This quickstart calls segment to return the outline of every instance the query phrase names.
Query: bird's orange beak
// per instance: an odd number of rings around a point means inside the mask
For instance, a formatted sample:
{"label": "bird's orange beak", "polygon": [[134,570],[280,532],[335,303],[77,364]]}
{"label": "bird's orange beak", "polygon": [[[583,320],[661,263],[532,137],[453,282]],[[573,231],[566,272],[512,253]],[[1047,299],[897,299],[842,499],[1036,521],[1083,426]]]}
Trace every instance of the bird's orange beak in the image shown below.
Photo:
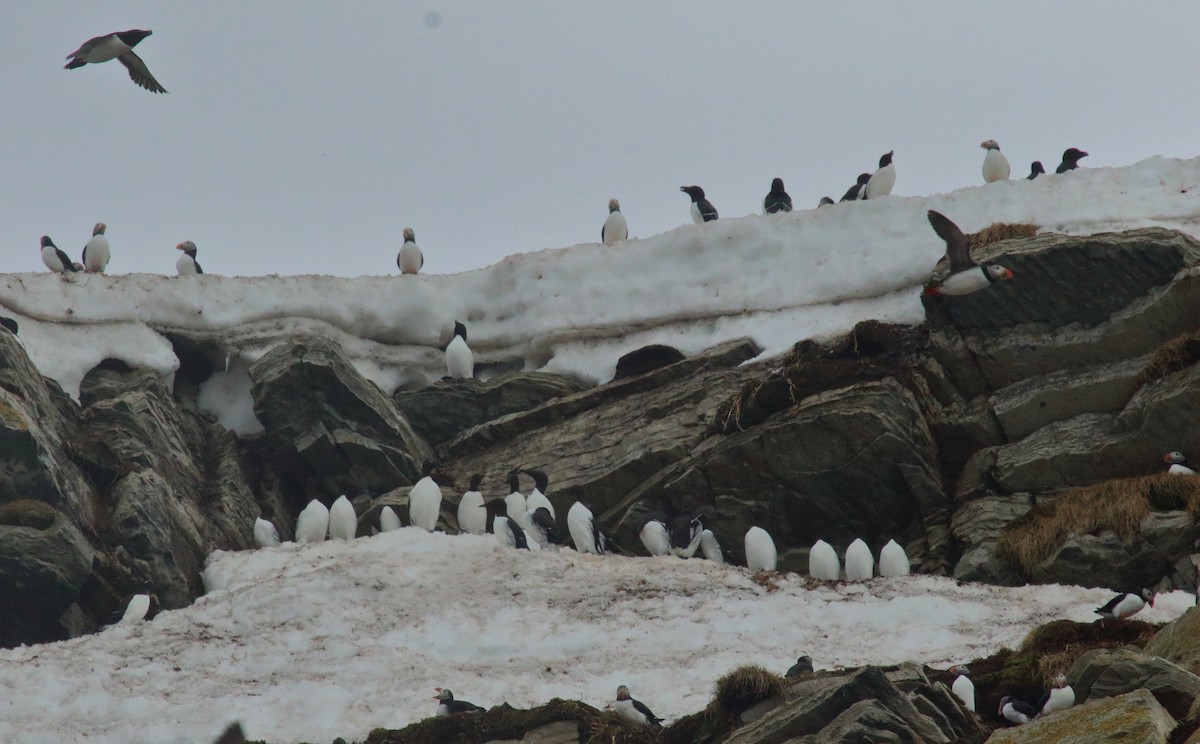
{"label": "bird's orange beak", "polygon": [[1012,279],[1014,274],[1012,270],[1008,269],[1006,269],[1005,278],[1006,280],[1011,279]]}

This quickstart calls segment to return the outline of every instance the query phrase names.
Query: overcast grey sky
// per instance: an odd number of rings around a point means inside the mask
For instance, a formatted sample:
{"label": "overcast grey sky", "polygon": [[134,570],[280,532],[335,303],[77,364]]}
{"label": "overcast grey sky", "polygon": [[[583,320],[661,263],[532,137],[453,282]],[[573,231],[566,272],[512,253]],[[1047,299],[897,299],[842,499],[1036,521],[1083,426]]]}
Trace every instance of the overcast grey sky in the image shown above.
{"label": "overcast grey sky", "polygon": [[[425,255],[425,272],[446,273],[484,266],[512,253],[597,241],[609,197],[619,197],[633,235],[647,237],[689,222],[688,199],[677,187],[699,183],[724,218],[758,212],[772,177],[781,176],[798,207],[808,208],[824,194],[836,199],[888,149],[896,150],[897,195],[928,194],[981,183],[982,139],[996,138],[1020,177],[1037,158],[1052,171],[1067,146],[1091,152],[1083,166],[1125,165],[1155,154],[1189,158],[1200,153],[1200,78],[1194,65],[1198,2],[688,2],[343,2],[6,2],[0,16],[11,40],[1,52],[3,271],[42,271],[37,240],[45,233],[77,257],[95,221],[108,222],[113,272],[174,272],[177,241],[194,239],[206,272],[235,275],[315,273],[345,275],[393,273],[403,227],[412,226]],[[136,49],[169,94],[155,95],[135,86],[117,61],[66,71],[64,57],[91,36],[134,27],[155,31]]]}

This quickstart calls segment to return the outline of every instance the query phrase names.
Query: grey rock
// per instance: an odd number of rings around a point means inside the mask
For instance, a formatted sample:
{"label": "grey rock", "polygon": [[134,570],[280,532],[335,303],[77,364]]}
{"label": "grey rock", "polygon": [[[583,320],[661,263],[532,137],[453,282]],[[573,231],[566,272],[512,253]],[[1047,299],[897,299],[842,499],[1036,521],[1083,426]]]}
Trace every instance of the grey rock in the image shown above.
{"label": "grey rock", "polygon": [[643,347],[630,352],[620,357],[616,364],[614,380],[641,375],[682,360],[686,357],[679,350],[669,346],[656,344]]}
{"label": "grey rock", "polygon": [[1077,703],[1118,696],[1139,689],[1149,691],[1163,708],[1172,716],[1178,719],[1185,718],[1193,702],[1200,694],[1200,678],[1170,661],[1133,648],[1099,649],[1086,652],[1075,661],[1067,675],[1076,694]]}
{"label": "grey rock", "polygon": [[1192,674],[1200,674],[1200,607],[1191,607],[1177,619],[1160,630],[1145,646],[1144,652],[1149,655],[1162,658],[1176,664]]}
{"label": "grey rock", "polygon": [[[70,612],[79,599],[82,588],[91,573],[94,551],[83,534],[63,514],[40,502],[8,502],[0,506],[0,642],[1,647],[61,640],[70,636],[73,630],[89,630],[92,624]],[[39,522],[23,520],[15,511],[38,511]],[[19,526],[23,523],[38,526]]]}
{"label": "grey rock", "polygon": [[1000,585],[1016,586],[1025,582],[1017,564],[999,558],[995,551],[997,538],[1004,527],[1030,510],[1028,494],[1016,494],[1006,496],[989,496],[969,501],[956,509],[951,520],[951,532],[954,539],[961,547],[961,552],[953,570],[953,577],[962,581],[975,581]]}

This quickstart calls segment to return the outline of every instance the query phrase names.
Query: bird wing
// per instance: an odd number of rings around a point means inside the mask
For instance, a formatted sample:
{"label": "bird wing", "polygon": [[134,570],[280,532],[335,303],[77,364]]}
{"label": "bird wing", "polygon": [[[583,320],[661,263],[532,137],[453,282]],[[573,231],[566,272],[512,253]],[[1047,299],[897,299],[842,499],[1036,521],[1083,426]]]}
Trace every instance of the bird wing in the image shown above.
{"label": "bird wing", "polygon": [[156,93],[163,93],[167,92],[152,75],[142,59],[131,50],[120,55],[118,59],[128,70],[130,78],[139,86]]}
{"label": "bird wing", "polygon": [[701,199],[697,204],[699,210],[702,217],[705,222],[712,221],[718,219],[718,213],[714,206],[706,199]]}
{"label": "bird wing", "polygon": [[1051,690],[1046,690],[1038,701],[1036,705],[1036,711],[1040,713],[1045,707],[1051,696]]}
{"label": "bird wing", "polygon": [[55,248],[56,254],[58,258],[64,267],[64,272],[72,272],[76,270],[72,261],[61,249]]}
{"label": "bird wing", "polygon": [[85,56],[89,52],[103,40],[112,35],[107,35],[105,36],[94,37],[83,43],[76,51],[69,54],[64,59],[70,59]]}
{"label": "bird wing", "polygon": [[515,520],[510,518],[508,521],[508,526],[514,540],[514,545],[515,549],[522,549],[529,550],[528,542],[525,533],[518,525]]}
{"label": "bird wing", "polygon": [[949,260],[951,273],[955,273],[972,268],[978,265],[971,259],[969,244],[966,237],[959,227],[944,215],[934,210],[928,210],[928,219],[934,230],[946,243],[946,254]]}
{"label": "bird wing", "polygon": [[1094,611],[1098,614],[1112,614],[1116,607],[1128,594],[1122,593],[1112,598],[1109,602]]}
{"label": "bird wing", "polygon": [[193,262],[195,266],[197,274],[202,274],[204,273],[199,263],[197,262],[193,259]]}
{"label": "bird wing", "polygon": [[656,717],[648,707],[643,703],[635,699],[630,698],[634,707],[637,711],[645,716],[650,723],[656,724],[664,719]]}
{"label": "bird wing", "polygon": [[1033,708],[1034,707],[1023,701],[1015,700],[1011,702],[1012,707],[1018,712],[1031,717],[1036,716],[1038,711]]}

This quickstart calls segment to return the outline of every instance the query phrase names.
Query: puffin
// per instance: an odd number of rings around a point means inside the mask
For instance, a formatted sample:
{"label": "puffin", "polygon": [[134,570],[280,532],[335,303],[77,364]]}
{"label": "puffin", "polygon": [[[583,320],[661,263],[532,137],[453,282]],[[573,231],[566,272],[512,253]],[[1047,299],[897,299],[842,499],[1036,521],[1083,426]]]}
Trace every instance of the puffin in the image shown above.
{"label": "puffin", "polygon": [[1195,475],[1196,471],[1189,467],[1183,464],[1186,460],[1185,455],[1179,451],[1172,451],[1163,456],[1163,461],[1169,465],[1167,472],[1176,475]]}
{"label": "puffin", "polygon": [[814,669],[811,657],[807,655],[803,655],[798,658],[796,663],[790,667],[785,674],[785,678],[793,678],[813,672]]}
{"label": "puffin", "polygon": [[965,707],[972,712],[976,712],[975,687],[970,677],[970,669],[965,665],[957,665],[949,668],[948,673],[956,675],[951,687],[952,693],[959,698]]}
{"label": "puffin", "polygon": [[677,557],[687,559],[692,557],[700,546],[701,537],[704,530],[703,524],[698,515],[690,514],[682,514],[673,519],[669,530],[670,550]]}
{"label": "puffin", "polygon": [[96,64],[117,59],[127,68],[130,77],[138,86],[155,93],[167,93],[166,89],[152,76],[145,63],[132,49],[154,32],[150,30],[141,30],[134,29],[91,38],[82,44],[80,48],[65,57],[71,61],[63,69],[74,69],[89,64]]}
{"label": "puffin", "polygon": [[1026,180],[1033,180],[1046,172],[1041,161],[1033,161],[1031,164],[1031,170]]}
{"label": "puffin", "polygon": [[357,531],[357,516],[353,506],[345,495],[341,495],[333,504],[330,509],[329,528],[329,535],[330,539],[349,541],[354,539]]}
{"label": "puffin", "polygon": [[626,685],[622,685],[617,688],[616,700],[605,706],[612,710],[629,723],[637,725],[645,725],[661,729],[662,718],[656,717],[653,713],[644,703],[632,698],[629,689]]}
{"label": "puffin", "polygon": [[601,237],[604,244],[610,246],[619,241],[624,241],[628,239],[628,232],[626,220],[620,210],[619,200],[613,198],[608,201],[609,214],[602,227]]}
{"label": "puffin", "polygon": [[526,509],[546,508],[549,512],[551,517],[556,519],[556,512],[552,504],[544,494],[548,489],[548,477],[542,470],[524,469],[518,471],[533,478],[535,482],[534,490],[526,497]]}
{"label": "puffin", "polygon": [[399,268],[403,274],[417,274],[423,266],[423,254],[415,242],[414,231],[410,228],[404,228],[403,233],[404,242],[398,253],[396,261]]}
{"label": "puffin", "polygon": [[515,520],[521,523],[528,508],[526,498],[520,490],[518,470],[512,470],[507,477],[507,482],[510,489],[510,493],[505,498],[508,514],[512,515]]}
{"label": "puffin", "polygon": [[277,529],[273,523],[261,517],[257,517],[255,522],[253,533],[256,542],[260,548],[266,548],[278,546],[280,543],[280,538]]}
{"label": "puffin", "polygon": [[486,532],[486,513],[478,511],[478,507],[483,505],[484,499],[479,489],[484,476],[477,473],[472,475],[468,489],[460,500],[457,511],[457,517],[460,534],[472,534],[481,535]]}
{"label": "puffin", "polygon": [[847,548],[844,562],[847,581],[853,581],[868,580],[872,578],[874,573],[874,558],[869,546],[860,538],[856,538]]}
{"label": "puffin", "polygon": [[691,215],[694,223],[698,225],[718,219],[718,214],[716,209],[705,197],[704,191],[700,186],[681,186],[680,191],[688,194],[691,199]]}
{"label": "puffin", "polygon": [[582,502],[577,501],[568,509],[567,520],[568,529],[576,551],[582,554],[606,555],[618,552],[616,547],[608,536],[596,525],[593,514],[590,508]]}
{"label": "puffin", "polygon": [[105,223],[97,223],[94,227],[92,236],[85,245],[82,256],[82,265],[87,272],[103,273],[110,259],[110,252],[108,240],[105,236],[106,227]]}
{"label": "puffin", "polygon": [[752,526],[745,535],[744,543],[747,566],[751,571],[775,571],[777,564],[777,549],[771,537],[767,531],[757,526]]}
{"label": "puffin", "polygon": [[763,202],[763,210],[764,214],[771,214],[779,212],[791,212],[793,208],[791,197],[786,193],[782,179],[777,177],[772,180],[771,187]]}
{"label": "puffin", "polygon": [[809,575],[816,579],[826,581],[836,581],[840,579],[841,567],[837,554],[831,545],[823,540],[819,539],[811,548],[809,554]]}
{"label": "puffin", "polygon": [[861,173],[858,177],[856,183],[848,189],[840,201],[842,202],[859,200],[863,198],[863,189],[869,181],[871,177],[872,173]]}
{"label": "puffin", "polygon": [[197,249],[195,244],[191,239],[177,244],[176,249],[184,252],[177,260],[176,265],[177,275],[199,275],[204,273],[196,258]]}
{"label": "puffin", "polygon": [[666,556],[671,554],[671,544],[665,516],[655,513],[645,517],[643,525],[639,531],[639,538],[649,555],[654,556]]}
{"label": "puffin", "polygon": [[1088,153],[1075,148],[1069,148],[1064,153],[1062,157],[1062,161],[1056,169],[1056,174],[1061,174],[1078,168],[1078,161],[1084,157],[1088,156]]}
{"label": "puffin", "polygon": [[870,177],[863,189],[863,199],[876,199],[890,194],[894,186],[896,175],[895,167],[892,162],[894,151],[890,151],[879,158],[879,168]]}
{"label": "puffin", "polygon": [[329,523],[329,510],[318,499],[312,499],[298,517],[295,532],[295,540],[298,543],[325,541]]}
{"label": "puffin", "polygon": [[557,526],[554,516],[544,507],[538,507],[526,510],[525,522],[528,526],[527,537],[532,539],[541,548],[564,545],[571,540],[571,536],[563,531]]}
{"label": "puffin", "polygon": [[1075,694],[1065,675],[1060,673],[1055,676],[1052,687],[1043,694],[1036,706],[1039,715],[1046,716],[1057,711],[1069,709],[1074,706],[1076,699]]}
{"label": "puffin", "polygon": [[1026,724],[1036,716],[1037,712],[1035,708],[1027,703],[1006,695],[1000,700],[999,714],[1006,720],[1012,724],[1017,726]]}
{"label": "puffin", "polygon": [[831,198],[827,196],[823,196],[818,204],[818,208],[831,205],[835,203]]}
{"label": "puffin", "polygon": [[1142,589],[1140,594],[1124,593],[1118,594],[1104,605],[1094,610],[1094,612],[1104,618],[1126,619],[1139,612],[1147,605],[1153,607],[1156,594],[1151,589]]}
{"label": "puffin", "polygon": [[505,499],[494,499],[486,502],[479,508],[484,508],[492,523],[491,528],[501,546],[509,548],[530,550],[529,544],[521,524],[509,516],[511,512]]}
{"label": "puffin", "polygon": [[941,296],[945,295],[958,296],[972,293],[988,287],[997,280],[1010,280],[1013,275],[1012,271],[998,264],[980,266],[970,257],[970,247],[966,237],[954,222],[940,213],[930,209],[927,214],[928,219],[934,230],[946,243],[946,255],[949,261],[950,274],[941,283],[924,287],[923,293],[927,296]]}
{"label": "puffin", "polygon": [[428,532],[433,532],[436,528],[440,513],[442,497],[440,488],[430,475],[436,465],[432,460],[428,460],[423,464],[422,477],[411,489],[408,495],[410,525],[424,529]]}
{"label": "puffin", "polygon": [[390,532],[400,529],[402,525],[399,517],[391,506],[384,506],[380,513],[380,532]]}
{"label": "puffin", "polygon": [[50,271],[63,275],[80,270],[62,250],[57,248],[49,236],[41,236],[41,257],[43,262]]}
{"label": "puffin", "polygon": [[461,713],[480,713],[486,710],[480,706],[468,702],[454,699],[452,691],[447,688],[434,688],[437,695],[433,696],[433,700],[439,701],[435,714],[436,716],[441,717]]}
{"label": "puffin", "polygon": [[474,368],[473,355],[467,343],[467,331],[465,325],[456,320],[454,327],[454,337],[446,348],[445,353],[448,377],[458,379],[472,379]]}
{"label": "puffin", "polygon": [[1010,173],[1010,165],[1006,158],[1001,152],[998,143],[994,140],[990,139],[981,143],[980,147],[987,151],[983,163],[982,172],[985,183],[991,183],[1002,180],[1008,180]]}
{"label": "puffin", "polygon": [[879,575],[885,577],[909,576],[911,572],[910,562],[904,548],[893,539],[888,541],[881,550],[879,558]]}
{"label": "puffin", "polygon": [[150,594],[144,593],[140,593],[132,596],[118,624],[123,625],[129,625],[141,622],[146,616],[150,608],[151,600]]}

